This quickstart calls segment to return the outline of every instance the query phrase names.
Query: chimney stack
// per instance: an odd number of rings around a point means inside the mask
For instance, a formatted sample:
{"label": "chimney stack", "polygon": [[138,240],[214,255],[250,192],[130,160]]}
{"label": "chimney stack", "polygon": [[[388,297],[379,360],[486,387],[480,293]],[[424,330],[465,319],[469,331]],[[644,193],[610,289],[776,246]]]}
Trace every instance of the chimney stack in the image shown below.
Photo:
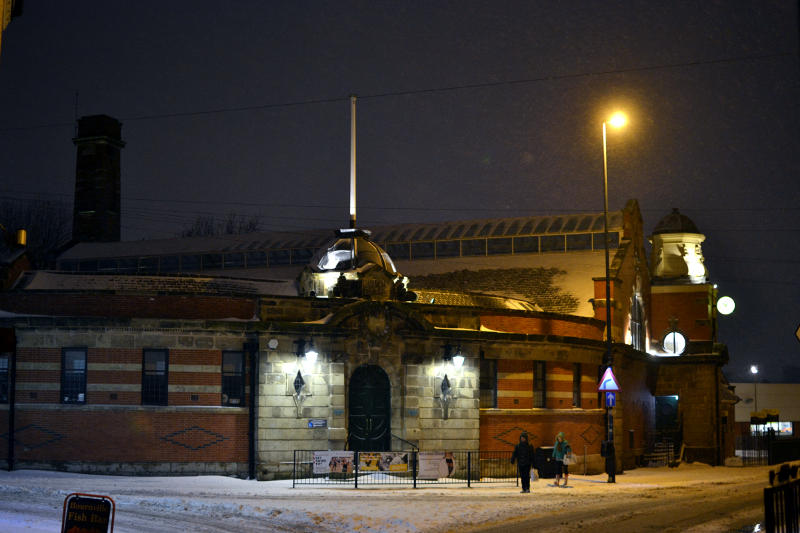
{"label": "chimney stack", "polygon": [[76,177],[72,235],[75,242],[114,242],[120,240],[120,151],[126,145],[121,139],[121,122],[106,115],[82,116],[78,121],[78,130],[73,142],[77,148]]}

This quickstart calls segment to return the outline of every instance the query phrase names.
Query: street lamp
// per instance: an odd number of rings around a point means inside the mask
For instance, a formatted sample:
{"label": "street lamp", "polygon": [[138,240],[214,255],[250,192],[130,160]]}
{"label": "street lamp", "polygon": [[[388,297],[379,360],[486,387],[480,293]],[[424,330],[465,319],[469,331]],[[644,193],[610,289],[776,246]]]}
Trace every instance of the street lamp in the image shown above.
{"label": "street lamp", "polygon": [[608,120],[603,122],[602,126],[603,148],[603,160],[604,180],[603,184],[604,198],[604,226],[605,260],[605,286],[606,322],[606,352],[605,363],[608,367],[612,366],[612,340],[611,317],[610,265],[609,252],[608,217],[608,181],[607,158],[607,123],[613,127],[620,128],[626,124],[627,120],[626,116],[620,112],[615,112]]}
{"label": "street lamp", "polygon": [[753,379],[754,389],[754,411],[758,413],[757,402],[757,375],[759,370],[757,365],[753,364],[750,367],[750,371],[752,375]]}
{"label": "street lamp", "polygon": [[[608,221],[608,182],[607,159],[607,123],[613,127],[618,128],[623,127],[627,121],[624,114],[617,112],[602,123],[603,151],[603,162],[604,180],[603,184],[604,200],[604,219],[605,285],[606,329],[606,350],[604,361],[606,367],[611,368],[613,362],[612,351],[611,304],[609,246]],[[606,469],[609,484],[615,482],[616,460],[613,442],[613,416],[607,407],[606,462]]]}

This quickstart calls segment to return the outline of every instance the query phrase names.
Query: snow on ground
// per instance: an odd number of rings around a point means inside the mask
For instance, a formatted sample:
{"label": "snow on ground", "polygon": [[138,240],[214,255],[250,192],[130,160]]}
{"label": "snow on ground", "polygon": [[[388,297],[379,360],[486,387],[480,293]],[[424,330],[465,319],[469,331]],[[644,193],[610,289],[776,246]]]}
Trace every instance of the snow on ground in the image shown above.
{"label": "snow on ground", "polygon": [[[585,476],[571,475],[569,488],[555,488],[548,479],[532,482],[532,494],[520,494],[514,482],[466,485],[435,485],[414,489],[409,486],[332,486],[306,485],[293,488],[291,480],[260,482],[217,476],[177,477],[132,477],[87,475],[28,470],[0,472],[0,532],[48,533],[60,530],[62,506],[67,493],[78,492],[107,495],[116,501],[116,522],[114,531],[118,533],[142,533],[171,530],[200,532],[299,531],[341,533],[355,531],[366,533],[387,532],[439,532],[507,525],[522,518],[563,516],[568,524],[571,511],[580,508],[609,508],[635,501],[644,506],[667,497],[692,497],[716,492],[721,497],[741,491],[754,501],[753,495],[766,485],[768,467],[734,468],[684,464],[677,468],[640,468],[618,476],[616,484],[605,484],[605,475]],[[717,523],[699,524],[693,531],[723,531],[737,520],[746,524],[754,515],[751,508],[748,515],[719,517]]]}

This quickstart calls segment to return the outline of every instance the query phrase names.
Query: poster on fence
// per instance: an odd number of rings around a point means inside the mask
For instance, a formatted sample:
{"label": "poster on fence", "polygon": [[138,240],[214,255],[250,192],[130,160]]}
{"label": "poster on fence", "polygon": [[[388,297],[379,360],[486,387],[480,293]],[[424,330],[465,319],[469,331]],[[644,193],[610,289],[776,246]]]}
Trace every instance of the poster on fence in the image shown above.
{"label": "poster on fence", "polygon": [[418,477],[421,479],[436,479],[449,477],[455,472],[455,460],[452,452],[419,452],[419,473]]}
{"label": "poster on fence", "polygon": [[408,462],[409,458],[407,452],[359,452],[359,471],[366,471],[408,472]]}
{"label": "poster on fence", "polygon": [[354,459],[354,452],[350,451],[314,451],[313,474],[341,473],[352,473],[354,469],[353,461]]}

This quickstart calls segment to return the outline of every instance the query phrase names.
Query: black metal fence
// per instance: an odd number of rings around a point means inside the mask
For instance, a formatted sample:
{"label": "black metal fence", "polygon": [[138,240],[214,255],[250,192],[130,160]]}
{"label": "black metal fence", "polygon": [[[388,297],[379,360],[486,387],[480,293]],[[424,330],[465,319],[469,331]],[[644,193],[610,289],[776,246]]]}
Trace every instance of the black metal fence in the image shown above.
{"label": "black metal fence", "polygon": [[742,463],[746,466],[763,465],[771,464],[769,458],[769,453],[771,437],[766,434],[756,434],[752,435],[741,435],[737,436],[735,450],[736,455],[742,459]]}
{"label": "black metal fence", "polygon": [[800,480],[797,476],[798,472],[798,466],[785,464],[777,471],[770,471],[770,487],[764,488],[765,524],[765,532],[770,533],[795,533],[800,531],[800,521],[798,515],[800,511]]}
{"label": "black metal fence", "polygon": [[349,485],[353,487],[383,485],[408,485],[415,488],[421,485],[463,484],[469,487],[474,483],[518,483],[517,467],[510,463],[511,451],[481,451],[421,452],[416,450],[395,452],[341,452],[306,450],[295,450],[293,461],[293,487],[300,485]]}

